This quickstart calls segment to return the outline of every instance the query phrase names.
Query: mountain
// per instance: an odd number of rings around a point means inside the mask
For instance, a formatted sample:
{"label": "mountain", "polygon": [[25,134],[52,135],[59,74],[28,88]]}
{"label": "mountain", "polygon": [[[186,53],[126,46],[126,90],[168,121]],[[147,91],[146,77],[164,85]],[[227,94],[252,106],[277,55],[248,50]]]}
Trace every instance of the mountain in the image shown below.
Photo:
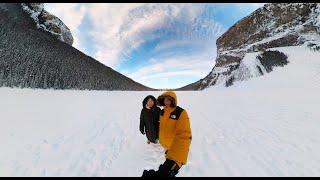
{"label": "mountain", "polygon": [[44,9],[44,4],[42,3],[22,3],[22,8],[29,14],[31,18],[33,18],[36,23],[37,27],[49,32],[58,39],[68,44],[72,45],[73,43],[73,39],[72,34],[69,28],[57,17],[48,12]]}
{"label": "mountain", "polygon": [[152,90],[152,89],[138,83],[107,66],[86,55],[72,46],[73,40],[71,33],[67,26],[58,18],[43,9],[43,4],[39,3],[20,4],[16,3],[1,3],[0,6],[0,70],[0,87],[10,87],[52,89],[106,90]]}
{"label": "mountain", "polygon": [[290,63],[286,54],[277,50],[272,50],[270,48],[296,46],[306,46],[315,51],[320,51],[320,3],[275,3],[273,4],[267,4],[257,10],[248,16],[239,21],[225,32],[222,36],[218,38],[216,43],[217,47],[217,54],[216,63],[210,73],[201,80],[178,89],[176,90],[202,90],[211,86],[230,86],[237,81],[244,81],[254,77],[261,76],[272,71],[274,67],[280,66],[284,66]]}

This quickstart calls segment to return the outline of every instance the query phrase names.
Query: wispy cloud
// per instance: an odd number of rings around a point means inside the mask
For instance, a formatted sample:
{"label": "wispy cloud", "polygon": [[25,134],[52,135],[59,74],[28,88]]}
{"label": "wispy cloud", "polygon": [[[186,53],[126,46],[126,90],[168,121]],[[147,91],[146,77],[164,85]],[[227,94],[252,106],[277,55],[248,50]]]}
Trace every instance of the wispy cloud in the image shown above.
{"label": "wispy cloud", "polygon": [[[136,70],[134,70],[123,72],[125,74],[129,77],[139,82],[151,87],[155,88],[159,87],[172,88],[177,88],[187,84],[187,83],[191,83],[189,79],[199,79],[204,77],[211,70],[214,65],[215,51],[213,51],[210,53],[196,54],[191,56],[187,55],[184,56],[170,57],[158,59],[150,59],[147,64],[144,65]],[[181,76],[187,77],[182,82]]]}
{"label": "wispy cloud", "polygon": [[[177,4],[173,3],[167,4],[147,3],[149,4],[139,3],[126,4],[116,3],[101,3],[97,4],[46,4],[47,11],[53,11],[55,15],[61,18],[71,30],[74,36],[75,40],[74,46],[82,49],[79,42],[81,30],[79,26],[86,15],[92,20],[92,30],[89,32],[94,39],[95,45],[97,50],[93,56],[103,63],[112,67],[116,66],[121,59],[121,55],[125,57],[130,56],[131,51],[139,48],[139,46],[145,42],[158,38],[166,38],[170,40],[169,33],[173,34],[175,39],[182,39],[208,34],[203,32],[197,32],[200,26],[208,26],[206,31],[212,31],[208,22],[201,21],[197,18],[201,13],[206,4]],[[183,21],[182,26],[176,26]]]}
{"label": "wispy cloud", "polygon": [[141,44],[155,39],[164,37],[166,34],[168,29],[172,28],[174,31],[174,22],[178,22],[182,20],[191,20],[197,17],[197,16],[201,11],[202,5],[186,4],[137,4],[93,4],[88,7],[88,14],[93,22],[94,29],[91,33],[95,40],[97,53],[93,56],[108,66],[115,67],[124,59],[130,56],[131,51],[139,48]]}

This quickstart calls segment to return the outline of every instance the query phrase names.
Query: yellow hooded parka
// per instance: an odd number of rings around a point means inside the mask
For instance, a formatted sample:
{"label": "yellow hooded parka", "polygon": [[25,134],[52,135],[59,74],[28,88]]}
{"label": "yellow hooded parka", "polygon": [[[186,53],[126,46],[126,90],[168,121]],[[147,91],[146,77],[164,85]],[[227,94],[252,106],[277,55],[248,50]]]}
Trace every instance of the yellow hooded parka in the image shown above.
{"label": "yellow hooded parka", "polygon": [[[168,150],[166,154],[166,158],[175,161],[180,167],[186,164],[189,151],[189,147],[191,143],[191,135],[192,137],[189,118],[187,112],[183,109],[177,106],[177,98],[176,94],[172,91],[167,91],[157,98],[159,105],[164,107],[163,111],[160,116],[160,124],[159,135],[160,143],[164,148]],[[167,98],[171,100],[171,107],[166,107],[164,104],[164,98]]]}

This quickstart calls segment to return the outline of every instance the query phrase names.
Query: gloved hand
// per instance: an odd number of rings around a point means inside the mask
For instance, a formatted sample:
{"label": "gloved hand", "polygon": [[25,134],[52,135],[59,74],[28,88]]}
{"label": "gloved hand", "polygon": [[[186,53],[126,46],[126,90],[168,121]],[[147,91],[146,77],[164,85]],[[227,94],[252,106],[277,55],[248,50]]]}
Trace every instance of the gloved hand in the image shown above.
{"label": "gloved hand", "polygon": [[142,177],[176,177],[174,176],[179,173],[178,172],[177,170],[171,170],[166,168],[162,165],[160,165],[158,171],[152,170],[154,169],[148,170],[144,170],[143,173]]}
{"label": "gloved hand", "polygon": [[[170,162],[172,161],[167,159],[165,163],[160,165],[158,171],[152,170],[154,169],[148,170],[144,170],[143,173],[142,177],[175,177],[175,175],[177,175],[179,171],[179,169],[178,167],[173,170],[167,165],[172,165],[168,163],[168,162],[172,163]],[[174,160],[173,162],[175,163]]]}
{"label": "gloved hand", "polygon": [[156,171],[152,169],[150,170],[144,170],[143,173],[142,177],[158,177],[156,175]]}

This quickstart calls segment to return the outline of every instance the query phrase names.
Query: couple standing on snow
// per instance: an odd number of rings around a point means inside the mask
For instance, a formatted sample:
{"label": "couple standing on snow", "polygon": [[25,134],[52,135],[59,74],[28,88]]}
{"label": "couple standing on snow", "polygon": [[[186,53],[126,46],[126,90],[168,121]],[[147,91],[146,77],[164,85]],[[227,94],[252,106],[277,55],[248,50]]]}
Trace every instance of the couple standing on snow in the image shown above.
{"label": "couple standing on snow", "polygon": [[[144,170],[142,177],[175,177],[182,165],[186,165],[190,145],[192,136],[191,131],[189,118],[187,112],[183,109],[177,105],[177,97],[175,93],[171,91],[168,91],[159,96],[157,100],[151,95],[147,96],[143,101],[143,108],[141,112],[140,121],[140,130],[142,134],[147,134],[148,141],[155,143],[159,140],[162,147],[166,149],[166,161],[160,165],[158,171],[152,170]],[[156,105],[164,107],[162,110]]]}

